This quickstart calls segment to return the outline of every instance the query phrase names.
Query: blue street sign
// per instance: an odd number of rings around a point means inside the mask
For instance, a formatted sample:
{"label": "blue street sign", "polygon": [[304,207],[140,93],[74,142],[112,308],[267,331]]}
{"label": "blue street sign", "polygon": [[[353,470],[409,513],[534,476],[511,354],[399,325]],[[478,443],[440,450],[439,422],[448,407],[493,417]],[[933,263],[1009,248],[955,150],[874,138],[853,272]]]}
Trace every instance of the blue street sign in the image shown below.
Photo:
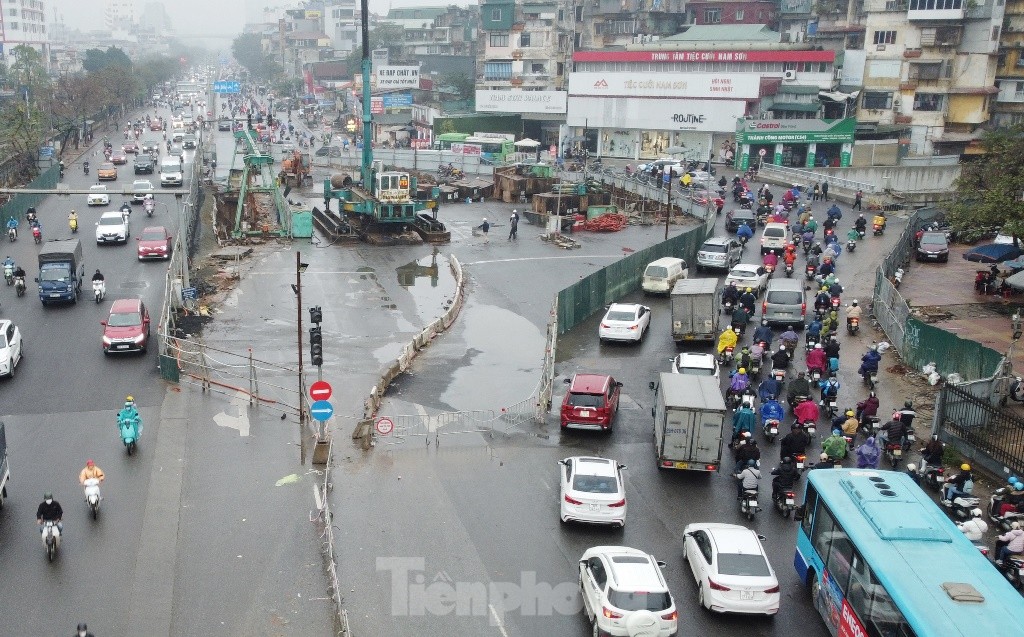
{"label": "blue street sign", "polygon": [[407,92],[403,93],[386,94],[382,96],[382,103],[385,108],[390,108],[406,106],[411,106],[413,102],[411,93]]}
{"label": "blue street sign", "polygon": [[240,93],[240,83],[235,81],[218,81],[214,83],[214,92],[219,93]]}
{"label": "blue street sign", "polygon": [[187,287],[182,290],[182,295],[184,299],[195,300],[197,297],[197,287]]}
{"label": "blue street sign", "polygon": [[333,414],[333,406],[329,401],[323,400],[312,402],[310,409],[310,413],[314,420],[320,422],[324,422],[330,418]]}
{"label": "blue street sign", "polygon": [[44,146],[39,148],[39,156],[42,158],[52,158],[54,154],[54,148],[51,146]]}

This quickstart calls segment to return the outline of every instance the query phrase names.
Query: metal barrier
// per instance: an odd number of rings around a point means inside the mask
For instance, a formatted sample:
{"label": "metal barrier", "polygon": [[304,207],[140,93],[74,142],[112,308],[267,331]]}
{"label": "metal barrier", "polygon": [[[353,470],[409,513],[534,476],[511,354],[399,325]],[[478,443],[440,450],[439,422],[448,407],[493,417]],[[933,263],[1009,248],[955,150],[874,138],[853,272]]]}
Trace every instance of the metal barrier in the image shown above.
{"label": "metal barrier", "polygon": [[347,612],[343,607],[343,599],[337,564],[338,560],[336,552],[335,543],[333,514],[329,502],[329,495],[333,488],[331,479],[333,443],[331,443],[327,456],[323,482],[319,485],[314,485],[314,494],[317,507],[315,516],[311,514],[310,521],[320,526],[325,566],[329,580],[330,593],[336,612],[335,619],[338,629],[337,634],[341,637],[351,637],[351,631],[349,625]]}
{"label": "metal barrier", "polygon": [[792,184],[800,184],[808,188],[812,188],[815,182],[821,183],[828,182],[830,188],[840,188],[855,192],[861,189],[864,193],[881,194],[884,189],[873,184],[840,178],[829,174],[819,173],[809,170],[766,163],[762,163],[758,168],[758,177],[770,176],[780,181]]}
{"label": "metal barrier", "polygon": [[1008,411],[992,405],[987,399],[977,396],[967,387],[946,384],[940,391],[935,414],[935,431],[943,442],[951,443],[974,464],[981,465],[996,475],[1024,473],[1024,420]]}
{"label": "metal barrier", "polygon": [[[9,200],[0,207],[0,221],[6,229],[6,222],[12,217],[17,219],[21,222],[28,208],[38,206],[49,195],[40,193],[16,193]],[[60,177],[60,170],[58,165],[53,165],[44,171],[24,187],[28,189],[55,189]]]}

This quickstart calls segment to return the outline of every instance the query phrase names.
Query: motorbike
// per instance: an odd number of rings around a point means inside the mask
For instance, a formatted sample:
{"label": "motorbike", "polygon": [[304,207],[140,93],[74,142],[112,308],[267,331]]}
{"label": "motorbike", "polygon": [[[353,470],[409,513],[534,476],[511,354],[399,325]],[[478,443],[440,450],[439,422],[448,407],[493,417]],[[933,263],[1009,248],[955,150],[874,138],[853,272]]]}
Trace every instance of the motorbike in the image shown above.
{"label": "motorbike", "polygon": [[851,335],[855,335],[859,333],[859,325],[860,319],[856,317],[847,317],[847,332]]}
{"label": "motorbike", "polygon": [[4,277],[7,285],[12,285],[14,281],[13,273],[14,271],[14,266],[11,264],[6,264],[4,267]]}
{"label": "motorbike", "polygon": [[765,270],[769,279],[771,279],[773,275],[776,268],[776,266],[774,265],[769,265],[767,264],[763,266]]}
{"label": "motorbike", "polygon": [[77,217],[70,217],[69,220],[69,226],[72,233],[77,233],[78,229],[78,222]]}
{"label": "motorbike", "polygon": [[940,490],[945,482],[944,468],[940,466],[928,466],[920,476],[921,482],[937,491]]}
{"label": "motorbike", "polygon": [[1001,508],[1006,495],[1011,491],[1010,487],[1005,486],[994,491],[990,497],[990,501],[988,509],[988,517],[1004,532],[1010,531],[1012,522],[1018,522],[1024,525],[1024,512],[1010,511],[1004,515],[1000,515]]}
{"label": "motorbike", "polygon": [[25,277],[19,276],[15,278],[15,288],[17,296],[20,297],[24,296],[26,289],[26,284]]}
{"label": "motorbike", "polygon": [[720,364],[731,364],[734,357],[734,346],[727,346],[721,354],[719,360]]}
{"label": "motorbike", "polygon": [[740,405],[748,407],[752,410],[755,408],[756,398],[756,393],[752,387],[749,387],[744,390],[740,396]]}
{"label": "motorbike", "polygon": [[789,518],[791,514],[796,507],[795,500],[795,492],[791,489],[786,489],[781,491],[775,496],[773,498],[776,510],[785,518]]}
{"label": "motorbike", "polygon": [[809,333],[806,336],[806,344],[805,348],[808,352],[814,348],[814,346],[820,342],[820,335],[813,335]]}
{"label": "motorbike", "polygon": [[858,228],[857,227],[857,231],[861,240],[863,240],[866,236],[866,228],[862,227]]}
{"label": "motorbike", "polygon": [[1018,554],[1009,556],[1001,565],[999,562],[994,563],[997,569],[1010,583],[1016,590],[1021,590],[1024,579],[1024,556]]}
{"label": "motorbike", "polygon": [[144,203],[144,209],[148,217],[152,217],[154,213],[155,207],[155,203],[152,199],[147,199]]}
{"label": "motorbike", "polygon": [[972,517],[971,511],[976,508],[980,507],[981,503],[980,498],[975,497],[968,495],[958,495],[949,503],[942,499],[942,505],[950,510],[951,515],[955,518],[964,521],[971,519]]}
{"label": "motorbike", "polygon": [[1016,376],[1013,383],[1011,385],[1008,398],[1016,402],[1024,402],[1024,380],[1021,376]]}
{"label": "motorbike", "polygon": [[731,316],[734,306],[733,301],[723,301],[723,313]]}
{"label": "motorbike", "polygon": [[104,299],[105,295],[105,281],[99,280],[93,280],[93,290],[95,302],[98,304]]}
{"label": "motorbike", "polygon": [[902,458],[903,451],[902,450],[902,445],[898,442],[887,442],[885,446],[885,456],[889,462],[891,467],[895,469]]}
{"label": "motorbike", "polygon": [[809,281],[814,279],[816,275],[816,268],[812,265],[805,265],[805,279]]}
{"label": "motorbike", "polygon": [[841,302],[841,297],[837,295],[833,295],[830,302],[831,310],[837,311],[837,313],[840,308]]}
{"label": "motorbike", "polygon": [[794,457],[794,463],[797,469],[802,472],[806,467],[806,454],[799,454]]}
{"label": "motorbike", "polygon": [[869,386],[871,390],[875,389],[877,381],[877,369],[872,370],[867,370],[862,374],[862,378],[865,384]]}
{"label": "motorbike", "polygon": [[774,368],[772,370],[772,375],[777,382],[781,385],[784,382],[786,374],[786,369]]}
{"label": "motorbike", "polygon": [[855,251],[856,247],[856,241],[852,240],[848,240],[846,246],[847,251],[851,253]]}
{"label": "motorbike", "polygon": [[86,162],[83,165],[83,170],[85,175],[89,175],[89,164],[90,163]]}
{"label": "motorbike", "polygon": [[789,263],[785,265],[785,274],[787,278],[791,278],[793,274],[794,270],[794,265],[790,263]]}
{"label": "motorbike", "polygon": [[884,234],[884,230],[885,228],[884,224],[872,224],[873,232],[873,236],[880,236]]}
{"label": "motorbike", "polygon": [[825,410],[827,415],[830,419],[836,416],[838,412],[838,403],[836,397],[829,397],[824,399],[825,405]]}
{"label": "motorbike", "polygon": [[85,480],[84,485],[85,500],[90,508],[94,520],[97,519],[101,499],[99,484],[100,482],[98,478],[90,478]]}
{"label": "motorbike", "polygon": [[12,227],[8,227],[8,233],[9,241],[13,243],[14,242],[16,241],[17,237],[17,229]]}
{"label": "motorbike", "polygon": [[141,419],[137,416],[133,418],[119,413],[118,420],[118,425],[122,441],[130,457],[137,448],[137,444],[138,438],[141,433]]}
{"label": "motorbike", "polygon": [[41,539],[49,561],[54,559],[59,549],[61,540],[61,532],[56,522],[50,521],[44,521],[41,531]]}
{"label": "motorbike", "polygon": [[779,420],[774,419],[770,419],[763,422],[763,433],[765,438],[768,443],[772,443],[778,435],[780,426],[781,424]]}
{"label": "motorbike", "polygon": [[810,369],[809,367],[808,371],[808,375],[812,382],[817,382],[821,380],[823,374],[823,370],[816,368]]}
{"label": "motorbike", "polygon": [[758,489],[749,490],[744,488],[743,495],[740,500],[740,509],[741,513],[747,516],[748,520],[753,520],[756,512],[760,510],[758,504]]}
{"label": "motorbike", "polygon": [[37,225],[32,227],[32,233],[35,244],[41,244],[42,240],[41,228]]}
{"label": "motorbike", "polygon": [[903,276],[904,276],[904,272],[903,268],[899,268],[894,272],[892,282],[895,288],[899,288],[901,284]]}

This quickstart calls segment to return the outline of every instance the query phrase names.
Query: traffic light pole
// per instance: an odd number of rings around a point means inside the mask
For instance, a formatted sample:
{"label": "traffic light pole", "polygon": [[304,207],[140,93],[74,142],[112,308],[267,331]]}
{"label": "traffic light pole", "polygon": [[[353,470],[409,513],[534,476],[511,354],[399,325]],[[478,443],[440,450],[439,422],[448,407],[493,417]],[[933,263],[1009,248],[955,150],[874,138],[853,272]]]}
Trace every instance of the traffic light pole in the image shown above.
{"label": "traffic light pole", "polygon": [[303,408],[304,397],[303,374],[303,315],[301,275],[302,274],[301,261],[301,254],[298,250],[296,253],[296,284],[297,306],[297,333],[298,355],[298,398],[300,431],[302,431],[305,423],[305,411]]}

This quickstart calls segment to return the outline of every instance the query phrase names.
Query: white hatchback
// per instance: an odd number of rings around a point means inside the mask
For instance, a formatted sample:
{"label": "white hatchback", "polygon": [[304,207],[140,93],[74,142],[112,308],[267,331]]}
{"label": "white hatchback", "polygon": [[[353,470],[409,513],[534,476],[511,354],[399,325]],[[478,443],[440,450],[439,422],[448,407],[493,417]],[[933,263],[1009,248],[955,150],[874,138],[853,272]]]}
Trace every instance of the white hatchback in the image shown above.
{"label": "white hatchback", "polygon": [[87,206],[102,206],[109,205],[110,201],[109,194],[106,186],[97,184],[89,187],[90,192],[87,197]]}
{"label": "white hatchback", "polygon": [[726,287],[731,282],[735,282],[738,290],[742,291],[749,287],[753,290],[755,295],[759,296],[767,286],[768,278],[767,273],[762,265],[756,264],[741,263],[734,266],[730,271],[725,280]]}
{"label": "white hatchback", "polygon": [[716,612],[775,615],[778,611],[780,602],[780,587],[774,571],[766,558],[760,537],[754,531],[738,525],[714,523],[693,523],[684,528],[684,558],[688,562],[698,588],[698,601],[701,606]]}
{"label": "white hatchback", "polygon": [[599,326],[599,340],[603,342],[612,340],[641,342],[650,324],[651,316],[651,311],[649,307],[638,304],[616,304],[610,305]]}
{"label": "white hatchback", "polygon": [[626,467],[606,458],[577,456],[566,458],[560,461],[560,518],[562,522],[580,522],[615,525],[621,528],[625,526],[626,502],[622,472]]}
{"label": "white hatchback", "polygon": [[127,243],[130,233],[130,227],[126,215],[120,211],[104,212],[96,226],[96,244],[113,243]]}
{"label": "white hatchback", "polygon": [[652,637],[672,637],[678,633],[678,613],[662,573],[665,563],[640,550],[622,546],[597,546],[586,550],[579,562],[579,580],[586,618],[593,624],[593,635],[621,637],[632,635],[642,635]]}

